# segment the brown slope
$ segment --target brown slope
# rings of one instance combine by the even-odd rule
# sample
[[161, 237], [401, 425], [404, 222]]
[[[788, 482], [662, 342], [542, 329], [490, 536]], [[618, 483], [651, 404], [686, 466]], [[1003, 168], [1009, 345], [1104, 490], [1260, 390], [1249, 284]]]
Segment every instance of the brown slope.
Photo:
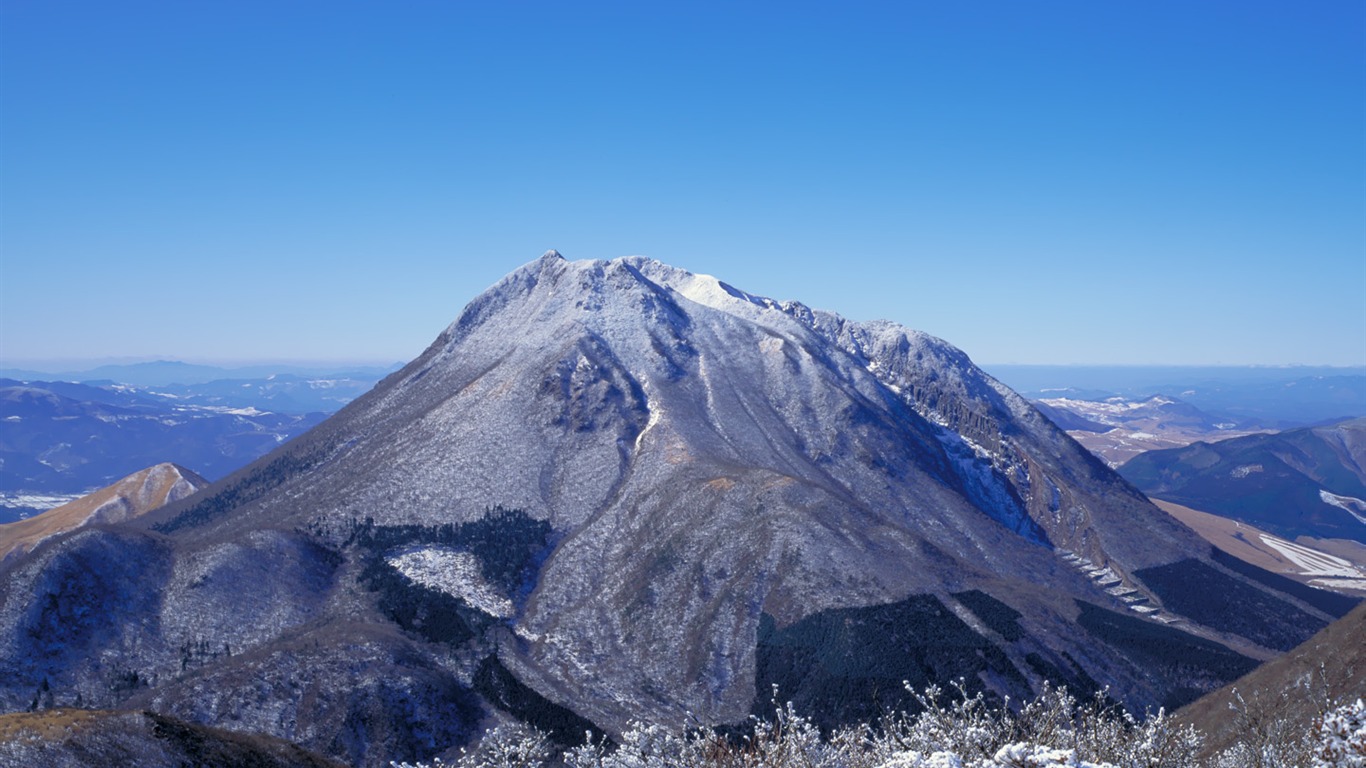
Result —
[[118, 711], [71, 709], [56, 709], [0, 716], [0, 766], [43, 766], [47, 768], [71, 768], [99, 765], [136, 765], [142, 768], [179, 768], [183, 766], [250, 766], [254, 768], [340, 768], [342, 764], [307, 751], [282, 739], [229, 731], [186, 722], [147, 711]]
[[30, 550], [46, 538], [87, 525], [115, 523], [135, 518], [169, 503], [189, 496], [210, 483], [190, 470], [171, 463], [161, 463], [127, 476], [104, 488], [25, 520], [0, 525], [0, 562]]
[[1303, 644], [1230, 684], [1199, 699], [1176, 713], [1180, 721], [1194, 725], [1205, 734], [1204, 754], [1213, 754], [1249, 737], [1257, 722], [1292, 732], [1305, 730], [1331, 704], [1366, 696], [1366, 604], [1362, 604]]
[[[1366, 591], [1366, 546], [1352, 540], [1330, 540], [1301, 537], [1290, 543], [1250, 524], [1165, 501], [1153, 499], [1154, 504], [1194, 530], [1216, 547], [1248, 563], [1271, 572], [1289, 577], [1309, 586], [1338, 592], [1354, 597], [1361, 597]], [[1283, 549], [1292, 544], [1302, 555], [1296, 560], [1267, 542], [1277, 542]]]

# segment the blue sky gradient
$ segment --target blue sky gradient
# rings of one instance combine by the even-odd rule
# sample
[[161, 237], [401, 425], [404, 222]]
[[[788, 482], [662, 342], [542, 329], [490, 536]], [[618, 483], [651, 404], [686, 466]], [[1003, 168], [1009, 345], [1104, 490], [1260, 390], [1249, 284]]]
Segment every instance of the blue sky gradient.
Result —
[[943, 337], [984, 363], [1366, 364], [1366, 5], [1359, 2], [598, 3], [594, 2], [81, 2], [0, 1], [0, 364], [76, 358], [157, 357], [202, 361], [293, 360], [402, 361], [417, 355], [472, 297], [510, 270], [554, 247], [571, 259], [643, 254], [776, 298], [793, 298], [858, 319], [888, 318]]

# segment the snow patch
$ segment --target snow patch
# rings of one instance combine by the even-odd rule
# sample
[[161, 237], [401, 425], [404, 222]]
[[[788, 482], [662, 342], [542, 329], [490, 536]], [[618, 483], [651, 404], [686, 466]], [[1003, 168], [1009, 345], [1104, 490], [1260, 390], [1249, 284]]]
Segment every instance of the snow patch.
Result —
[[252, 417], [265, 415], [269, 415], [270, 412], [260, 410], [252, 406], [241, 408], [225, 408], [222, 412], [227, 414], [241, 416], [248, 416]]
[[50, 509], [80, 498], [91, 491], [73, 494], [19, 493], [0, 493], [0, 507], [13, 508]]
[[1366, 525], [1366, 501], [1352, 497], [1334, 494], [1326, 490], [1320, 490], [1320, 497], [1323, 502], [1342, 509], [1347, 512], [1364, 525]]
[[1290, 542], [1268, 534], [1260, 534], [1261, 540], [1293, 563], [1301, 571], [1301, 575], [1350, 578], [1366, 578], [1366, 572], [1345, 559], [1314, 549]]
[[1317, 578], [1308, 581], [1312, 585], [1338, 590], [1344, 589], [1357, 591], [1366, 592], [1366, 578], [1358, 579], [1334, 578]]
[[412, 549], [386, 559], [387, 563], [413, 582], [440, 591], [458, 598], [475, 608], [498, 618], [509, 618], [515, 615], [515, 609], [511, 601], [501, 595], [483, 578], [477, 558], [473, 554], [443, 547], [428, 546]]
[[638, 434], [634, 442], [633, 450], [637, 453], [640, 451], [642, 442], [645, 436], [660, 420], [660, 410], [657, 406], [653, 406], [649, 403], [648, 390], [645, 397], [648, 414], [647, 422], [645, 426]]

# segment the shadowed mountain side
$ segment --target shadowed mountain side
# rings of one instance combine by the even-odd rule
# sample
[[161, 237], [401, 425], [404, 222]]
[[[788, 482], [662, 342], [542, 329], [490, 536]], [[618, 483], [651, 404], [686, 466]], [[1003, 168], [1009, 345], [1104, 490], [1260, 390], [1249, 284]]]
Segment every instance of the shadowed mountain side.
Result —
[[1366, 417], [1319, 427], [1292, 430], [1275, 434], [1247, 436], [1214, 443], [1197, 443], [1183, 448], [1154, 451], [1137, 456], [1119, 469], [1124, 476], [1151, 496], [1245, 522], [1291, 540], [1303, 536], [1326, 539], [1349, 539], [1366, 544]]

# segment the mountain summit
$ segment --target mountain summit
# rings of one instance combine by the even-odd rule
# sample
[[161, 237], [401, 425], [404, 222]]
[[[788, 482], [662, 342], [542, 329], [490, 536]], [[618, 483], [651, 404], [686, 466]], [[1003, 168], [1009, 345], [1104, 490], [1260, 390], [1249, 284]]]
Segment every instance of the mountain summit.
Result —
[[[474, 300], [421, 356], [311, 432], [201, 494], [126, 526], [85, 531], [46, 544], [6, 571], [0, 621], [6, 706], [23, 707], [41, 685], [105, 705], [130, 702], [190, 720], [272, 733], [345, 760], [373, 764], [434, 754], [470, 739], [486, 716], [517, 717], [575, 740], [588, 728], [619, 734], [633, 717], [672, 724], [737, 722], [778, 693], [830, 725], [907, 703], [903, 685], [954, 680], [1018, 700], [1049, 680], [1087, 692], [1104, 686], [1131, 707], [1184, 703], [1324, 627], [1334, 607], [1214, 561], [1205, 545], [950, 344], [888, 322], [858, 323], [793, 302], [778, 302], [645, 258], [569, 262], [553, 251], [514, 272]], [[308, 691], [346, 691], [344, 707]]]

